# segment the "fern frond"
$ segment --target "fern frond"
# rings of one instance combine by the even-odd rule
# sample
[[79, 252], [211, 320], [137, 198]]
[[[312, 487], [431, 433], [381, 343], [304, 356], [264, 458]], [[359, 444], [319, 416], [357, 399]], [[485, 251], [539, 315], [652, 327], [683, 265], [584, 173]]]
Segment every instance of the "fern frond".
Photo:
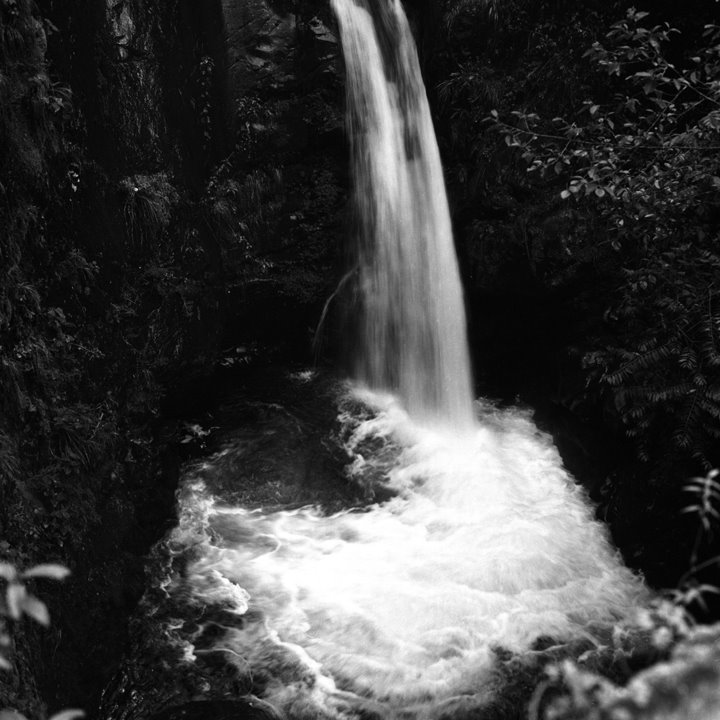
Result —
[[678, 361], [681, 368], [692, 370], [697, 369], [698, 365], [697, 353], [691, 348], [686, 348], [681, 352]]
[[716, 316], [709, 312], [702, 325], [702, 332], [704, 339], [700, 346], [704, 363], [710, 367], [720, 367], [720, 344], [718, 340], [720, 333], [720, 317]]
[[699, 126], [706, 130], [717, 132], [720, 128], [720, 110], [712, 110], [698, 121]]
[[705, 397], [699, 398], [699, 407], [707, 414], [713, 418], [720, 421], [720, 404], [718, 404], [712, 400]]
[[604, 380], [612, 386], [616, 386], [630, 378], [636, 372], [659, 365], [663, 361], [677, 353], [677, 346], [674, 342], [670, 342], [658, 347], [650, 350], [644, 353], [635, 353], [633, 358], [624, 364], [615, 372], [605, 375]]
[[450, 6], [446, 14], [446, 23], [448, 28], [451, 28], [459, 16], [466, 12], [474, 12], [483, 11], [487, 13], [489, 18], [494, 21], [497, 20], [500, 3], [496, 0], [455, 0]]
[[680, 399], [696, 392], [697, 388], [688, 382], [684, 382], [667, 387], [661, 387], [635, 386], [618, 388], [616, 392], [616, 405], [622, 407], [631, 403], [637, 404], [629, 413], [632, 417], [639, 417], [644, 406], [649, 405], [654, 405]]

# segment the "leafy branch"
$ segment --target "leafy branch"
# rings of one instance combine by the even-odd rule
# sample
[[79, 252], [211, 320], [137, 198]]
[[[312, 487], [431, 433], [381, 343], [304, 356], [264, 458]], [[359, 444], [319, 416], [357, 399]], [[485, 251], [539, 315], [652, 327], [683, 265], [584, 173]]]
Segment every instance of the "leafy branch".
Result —
[[666, 447], [668, 441], [707, 471], [717, 459], [715, 447], [720, 436], [720, 286], [720, 34], [720, 25], [706, 25], [701, 47], [679, 64], [669, 62], [666, 50], [678, 31], [666, 24], [646, 27], [647, 13], [630, 9], [622, 20], [612, 25], [603, 42], [594, 42], [584, 55], [591, 68], [605, 77], [611, 89], [601, 101], [586, 99], [571, 118], [558, 117], [547, 119], [528, 109], [516, 109], [503, 118], [494, 109], [486, 120], [525, 161], [529, 177], [557, 190], [558, 201], [571, 201], [597, 222], [597, 249], [608, 243], [622, 278], [604, 317], [615, 326], [619, 341], [585, 355], [592, 383], [610, 395], [629, 435], [637, 440], [640, 459], [648, 460], [654, 448]]
[[[44, 626], [50, 626], [50, 616], [46, 604], [29, 592], [25, 582], [40, 578], [62, 581], [71, 573], [66, 567], [56, 564], [41, 564], [21, 572], [12, 564], [0, 561], [0, 577], [5, 583], [5, 590], [0, 600], [0, 670], [10, 671], [12, 667], [7, 652], [12, 645], [12, 639], [8, 629], [8, 622], [16, 623], [27, 617]], [[53, 715], [49, 720], [76, 720], [85, 716], [85, 712], [77, 709], [67, 709]], [[24, 715], [13, 709], [0, 709], [0, 720], [28, 720]]]

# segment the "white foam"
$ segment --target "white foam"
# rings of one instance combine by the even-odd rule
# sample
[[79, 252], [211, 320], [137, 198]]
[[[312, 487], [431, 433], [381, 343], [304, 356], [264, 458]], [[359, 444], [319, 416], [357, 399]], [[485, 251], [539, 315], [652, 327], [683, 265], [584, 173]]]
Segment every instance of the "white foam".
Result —
[[[562, 640], [581, 633], [589, 623], [612, 621], [628, 614], [644, 591], [640, 583], [620, 562], [580, 492], [564, 470], [552, 443], [521, 412], [485, 410], [485, 419], [466, 435], [415, 425], [390, 397], [363, 392], [363, 399], [377, 405], [378, 415], [361, 421], [344, 409], [348, 452], [357, 455], [368, 441], [391, 441], [398, 446], [393, 464], [384, 459], [387, 484], [399, 494], [387, 503], [325, 517], [313, 508], [267, 513], [222, 506], [206, 499], [203, 523], [205, 537], [200, 557], [187, 569], [199, 598], [231, 603], [239, 613], [261, 611], [262, 625], [234, 633], [234, 650], [249, 662], [265, 662], [268, 644], [280, 646], [315, 680], [299, 684], [278, 680], [266, 699], [287, 704], [288, 685], [293, 685], [292, 703], [303, 697], [326, 705], [339, 688], [397, 708], [419, 702], [425, 710], [455, 696], [480, 692], [487, 678], [495, 646], [521, 652], [544, 634]], [[371, 455], [354, 464], [354, 472], [368, 472], [375, 462]]]
[[400, 0], [370, 3], [366, 0], [332, 0], [338, 20], [347, 75], [348, 127], [353, 164], [354, 196], [359, 222], [358, 289], [361, 305], [357, 373], [374, 388], [385, 388], [397, 393], [415, 418], [442, 418], [444, 422], [467, 428], [472, 423], [472, 387], [463, 298], [440, 157], [413, 37]]

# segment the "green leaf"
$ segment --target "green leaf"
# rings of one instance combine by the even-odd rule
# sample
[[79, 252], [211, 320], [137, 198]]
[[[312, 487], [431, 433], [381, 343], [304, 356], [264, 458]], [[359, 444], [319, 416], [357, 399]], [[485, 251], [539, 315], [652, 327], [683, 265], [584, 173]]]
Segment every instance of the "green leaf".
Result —
[[33, 578], [42, 577], [61, 581], [70, 575], [70, 570], [64, 566], [57, 564], [40, 564], [22, 573], [22, 578]]
[[0, 720], [27, 720], [26, 716], [25, 716], [17, 711], [9, 709], [0, 710]]
[[26, 595], [22, 603], [22, 611], [41, 625], [48, 626], [50, 623], [49, 613], [46, 606], [43, 602], [31, 595]]
[[16, 568], [12, 564], [5, 562], [0, 562], [0, 577], [11, 583], [17, 576], [17, 572]]
[[12, 583], [8, 585], [6, 593], [6, 599], [8, 616], [15, 621], [21, 619], [23, 603], [27, 594], [25, 586], [18, 583]]
[[79, 709], [67, 709], [62, 711], [51, 716], [49, 720], [74, 720], [77, 718], [81, 718], [85, 716], [85, 712]]

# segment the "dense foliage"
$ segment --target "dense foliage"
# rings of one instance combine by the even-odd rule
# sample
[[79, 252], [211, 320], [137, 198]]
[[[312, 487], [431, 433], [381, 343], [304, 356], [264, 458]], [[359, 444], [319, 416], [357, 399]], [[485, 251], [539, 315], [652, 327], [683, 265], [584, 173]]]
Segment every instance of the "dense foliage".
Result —
[[[575, 4], [514, 0], [503, 4], [452, 3], [447, 11], [449, 44], [437, 82], [441, 127], [455, 204], [455, 217], [475, 320], [478, 356], [489, 383], [516, 387], [532, 403], [552, 402], [552, 418], [610, 432], [600, 451], [580, 431], [566, 433], [572, 459], [580, 456], [576, 471], [589, 477], [590, 487], [629, 562], [641, 565], [655, 584], [672, 585], [687, 568], [695, 534], [680, 512], [688, 500], [681, 491], [688, 476], [703, 474], [720, 462], [720, 363], [718, 289], [720, 214], [720, 44], [714, 2], [694, 2], [692, 12], [659, 2], [643, 11], [623, 2]], [[702, 551], [709, 558], [716, 550], [708, 537]]]
[[[719, 459], [715, 448], [720, 434], [720, 321], [717, 280], [720, 269], [720, 202], [720, 27], [707, 25], [702, 44], [692, 56], [673, 64], [665, 55], [672, 34], [678, 32], [668, 25], [643, 26], [648, 13], [632, 10], [607, 33], [605, 44], [596, 41], [585, 54], [592, 70], [608, 74], [607, 102], [584, 101], [575, 118], [543, 120], [536, 114], [516, 110], [511, 124], [492, 113], [509, 146], [521, 148], [530, 170], [551, 186], [566, 185], [559, 195], [564, 199], [574, 198], [581, 212], [592, 217], [597, 228], [590, 241], [619, 253], [620, 282], [607, 311], [607, 320], [616, 327], [617, 345], [599, 346], [583, 358], [602, 388], [608, 391], [630, 435], [636, 438], [640, 457], [648, 462], [653, 452], [665, 446], [693, 457], [706, 469]], [[588, 242], [588, 238], [569, 237], [565, 245], [569, 255]]]
[[[300, 108], [289, 92], [261, 86], [245, 93], [233, 108], [223, 104], [223, 57], [199, 4], [174, 0], [155, 6], [135, 0], [116, 5], [108, 22], [105, 3], [66, 2], [0, 1], [0, 556], [24, 568], [40, 559], [65, 560], [77, 571], [56, 596], [59, 624], [42, 637], [29, 628], [17, 633], [16, 665], [37, 670], [44, 696], [76, 705], [106, 682], [110, 655], [123, 645], [122, 631], [97, 638], [82, 636], [125, 612], [142, 589], [142, 555], [161, 528], [172, 499], [172, 473], [160, 468], [158, 419], [166, 392], [221, 365], [244, 362], [256, 341], [305, 347], [314, 318], [333, 285], [331, 248], [341, 230], [345, 182], [336, 169], [345, 164], [338, 105], [342, 87], [310, 51], [299, 86], [306, 94]], [[428, 62], [469, 294], [483, 390], [506, 389], [534, 401], [544, 395], [578, 421], [608, 428], [614, 445], [627, 433], [634, 458], [615, 456], [593, 490], [628, 559], [658, 584], [686, 583], [680, 601], [693, 605], [716, 566], [711, 526], [718, 511], [716, 476], [706, 470], [720, 462], [720, 308], [718, 301], [720, 206], [720, 53], [715, 0], [692, 0], [690, 9], [656, 1], [649, 16], [620, 1], [512, 0], [482, 3], [461, 0], [445, 5], [444, 40], [437, 24], [431, 29], [438, 55]], [[570, 665], [550, 679], [559, 696], [556, 717], [568, 717], [604, 684], [578, 676]], [[0, 699], [32, 716], [31, 685], [0, 681]], [[43, 610], [26, 597], [8, 608], [44, 619]], [[136, 36], [120, 47], [112, 41], [121, 20]], [[24, 585], [2, 565], [9, 588]]]
[[[86, 704], [87, 693], [98, 692], [123, 641], [123, 618], [142, 590], [142, 558], [172, 512], [173, 458], [163, 456], [165, 428], [160, 422], [162, 403], [190, 383], [257, 344], [289, 346], [308, 335], [307, 308], [321, 303], [329, 283], [329, 226], [336, 222], [343, 200], [332, 160], [305, 165], [305, 147], [278, 150], [278, 118], [295, 111], [288, 96], [271, 102], [249, 96], [241, 107], [226, 108], [222, 94], [221, 51], [207, 30], [212, 9], [177, 0], [156, 7], [139, 1], [120, 4], [0, 0], [0, 556], [21, 567], [47, 558], [73, 567], [73, 577], [53, 594], [61, 621], [42, 635], [29, 629], [18, 634], [18, 667], [26, 667], [40, 645], [64, 656], [64, 663], [34, 662], [44, 695], [62, 705]], [[33, 688], [0, 677], [0, 701], [32, 715]], [[339, 89], [326, 81], [293, 123], [316, 123]]]

